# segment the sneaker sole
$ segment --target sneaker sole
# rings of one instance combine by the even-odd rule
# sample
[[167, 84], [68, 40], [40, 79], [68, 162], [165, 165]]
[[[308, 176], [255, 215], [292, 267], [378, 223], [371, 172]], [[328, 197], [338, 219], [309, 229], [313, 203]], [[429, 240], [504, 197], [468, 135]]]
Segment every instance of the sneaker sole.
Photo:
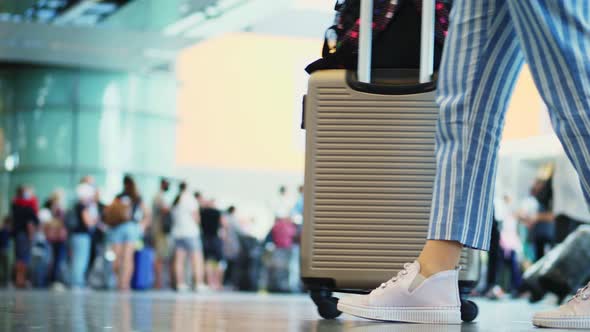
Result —
[[571, 318], [541, 319], [533, 318], [533, 325], [537, 327], [546, 328], [552, 328], [575, 329], [590, 329], [590, 319]]
[[383, 321], [414, 323], [437, 324], [462, 324], [460, 307], [444, 309], [437, 307], [403, 308], [397, 308], [379, 307], [379, 308], [347, 304], [343, 303], [338, 303], [337, 307], [339, 311], [362, 318]]

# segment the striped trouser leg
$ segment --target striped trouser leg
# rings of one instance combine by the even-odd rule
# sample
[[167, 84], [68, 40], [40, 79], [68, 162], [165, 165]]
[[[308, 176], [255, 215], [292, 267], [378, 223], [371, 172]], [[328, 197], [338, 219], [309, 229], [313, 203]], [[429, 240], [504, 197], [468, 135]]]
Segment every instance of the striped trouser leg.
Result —
[[510, 13], [526, 59], [530, 66], [535, 83], [549, 110], [554, 129], [571, 161], [578, 173], [587, 202], [590, 202], [590, 0], [519, 0], [510, 2]]
[[436, 140], [437, 169], [434, 186], [430, 224], [428, 238], [436, 240], [453, 240], [473, 248], [488, 249], [493, 215], [493, 195], [498, 147], [508, 102], [523, 62], [522, 55], [511, 20], [506, 0], [456, 0], [451, 13], [449, 34], [445, 46], [439, 77], [437, 99], [440, 109]]

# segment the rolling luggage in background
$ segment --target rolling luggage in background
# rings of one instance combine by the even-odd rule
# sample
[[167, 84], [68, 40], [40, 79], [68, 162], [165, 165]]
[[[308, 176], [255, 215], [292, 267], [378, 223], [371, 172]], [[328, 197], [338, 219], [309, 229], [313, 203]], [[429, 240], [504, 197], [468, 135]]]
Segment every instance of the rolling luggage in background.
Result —
[[96, 256], [88, 274], [88, 285], [94, 289], [108, 290], [116, 288], [117, 282], [113, 265], [115, 258], [115, 254], [103, 244], [103, 245], [98, 246]]
[[[525, 272], [524, 277], [525, 286], [536, 295], [534, 300], [540, 300], [546, 292], [551, 292], [555, 294], [562, 300], [569, 295], [575, 292], [576, 289], [586, 284], [590, 279], [590, 263], [590, 225], [579, 226], [573, 233], [572, 233], [560, 244], [554, 248], [546, 255], [534, 264]], [[536, 290], [538, 294], [534, 293]]]
[[292, 254], [292, 248], [275, 248], [270, 254], [269, 260], [266, 267], [268, 272], [267, 287], [267, 291], [273, 293], [288, 293], [292, 292], [289, 283], [289, 265]]
[[48, 286], [49, 280], [49, 275], [51, 267], [51, 262], [52, 256], [49, 244], [42, 233], [35, 234], [35, 238], [33, 242], [33, 246], [31, 250], [30, 275], [30, 279], [33, 287], [38, 288], [44, 288]]
[[152, 288], [154, 283], [154, 269], [155, 253], [152, 248], [145, 247], [145, 248], [136, 251], [134, 255], [134, 269], [132, 278], [131, 283], [131, 288], [138, 290], [144, 290]]
[[236, 261], [234, 273], [235, 283], [236, 288], [241, 291], [253, 291], [255, 292], [259, 290], [259, 284], [258, 286], [262, 268], [261, 258], [263, 253], [262, 247], [256, 238], [246, 235], [239, 235], [240, 247], [240, 252], [237, 260]]
[[[438, 109], [435, 100], [435, 84], [432, 80], [434, 33], [434, 0], [425, 0], [422, 12], [422, 39], [420, 71], [408, 69], [370, 70], [370, 3], [363, 0], [361, 20], [358, 73], [345, 70], [320, 70], [311, 75], [304, 107], [306, 138], [305, 207], [301, 249], [301, 276], [322, 317], [335, 319], [340, 313], [332, 291], [367, 292], [398, 273], [405, 263], [416, 259], [426, 240], [436, 164], [434, 151], [435, 131]], [[461, 259], [460, 288], [462, 295], [467, 295], [479, 280], [479, 251], [465, 250]], [[462, 300], [462, 319], [469, 322], [477, 316], [477, 307], [473, 302]]]

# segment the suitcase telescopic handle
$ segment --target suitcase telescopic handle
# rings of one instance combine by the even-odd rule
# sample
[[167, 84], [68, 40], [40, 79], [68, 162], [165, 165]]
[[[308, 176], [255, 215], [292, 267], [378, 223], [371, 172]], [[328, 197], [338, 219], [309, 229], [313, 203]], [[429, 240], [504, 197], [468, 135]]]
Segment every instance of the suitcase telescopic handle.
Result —
[[[426, 83], [431, 81], [434, 70], [434, 41], [435, 19], [435, 0], [422, 0], [421, 33], [420, 66], [420, 83]], [[359, 40], [358, 63], [357, 72], [358, 80], [363, 83], [371, 83], [371, 68], [372, 46], [373, 0], [361, 0], [361, 4], [359, 34]]]

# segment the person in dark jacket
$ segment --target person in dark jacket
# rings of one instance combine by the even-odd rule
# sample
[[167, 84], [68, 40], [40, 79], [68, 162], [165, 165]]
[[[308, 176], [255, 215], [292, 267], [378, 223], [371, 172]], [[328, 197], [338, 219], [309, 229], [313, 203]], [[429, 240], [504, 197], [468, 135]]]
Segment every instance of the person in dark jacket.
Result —
[[219, 291], [222, 287], [224, 269], [221, 263], [223, 260], [223, 242], [220, 235], [225, 222], [220, 210], [216, 208], [214, 200], [204, 201], [201, 196], [199, 203], [200, 208], [201, 230], [203, 245], [203, 250], [205, 261], [205, 269], [207, 278], [208, 286]]
[[27, 269], [31, 256], [31, 252], [32, 240], [39, 222], [37, 214], [38, 210], [38, 204], [33, 192], [32, 188], [24, 186], [19, 186], [16, 193], [16, 196], [12, 202], [11, 209], [12, 231], [14, 239], [15, 259], [15, 284], [17, 288], [25, 288], [27, 285]]
[[98, 220], [97, 215], [91, 211], [91, 206], [94, 202], [95, 192], [94, 188], [90, 184], [83, 183], [78, 186], [77, 191], [78, 199], [74, 209], [76, 220], [76, 225], [71, 231], [70, 238], [71, 260], [71, 283], [73, 288], [83, 288], [85, 285], [85, 277], [90, 259], [91, 249], [91, 237], [92, 231]]

